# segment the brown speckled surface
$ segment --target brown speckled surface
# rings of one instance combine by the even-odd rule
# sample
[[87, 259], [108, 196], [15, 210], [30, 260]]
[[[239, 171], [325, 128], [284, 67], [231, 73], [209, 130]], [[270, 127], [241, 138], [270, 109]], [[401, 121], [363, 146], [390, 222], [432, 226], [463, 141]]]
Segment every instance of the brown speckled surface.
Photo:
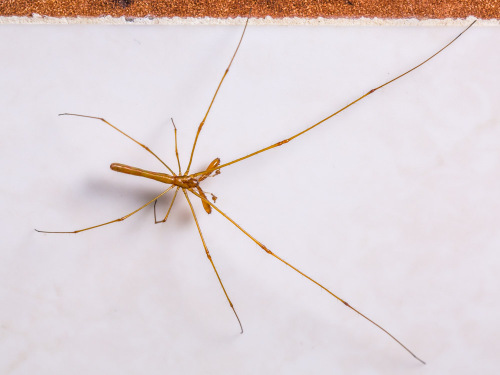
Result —
[[469, 16], [485, 19], [500, 18], [500, 0], [483, 0], [477, 1], [449, 0], [445, 1], [435, 0], [265, 0], [246, 1], [230, 0], [160, 0], [156, 1], [140, 0], [0, 0], [0, 15], [7, 16], [30, 16], [34, 14], [57, 17], [74, 17], [78, 16], [95, 17], [110, 15], [116, 17], [123, 16], [132, 17], [207, 17], [224, 18], [242, 16], [247, 16], [251, 13], [252, 17], [261, 17], [270, 16], [274, 18], [293, 17], [314, 18], [318, 17], [333, 18], [357, 18], [361, 17], [437, 19], [448, 18], [465, 18]]

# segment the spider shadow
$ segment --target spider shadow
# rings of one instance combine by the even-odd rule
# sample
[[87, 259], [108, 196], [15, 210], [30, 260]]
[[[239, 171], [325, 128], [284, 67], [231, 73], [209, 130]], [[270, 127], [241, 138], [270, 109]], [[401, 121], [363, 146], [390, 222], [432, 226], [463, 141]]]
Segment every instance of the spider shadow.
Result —
[[[120, 184], [115, 181], [110, 181], [94, 178], [86, 181], [82, 188], [82, 196], [99, 196], [101, 200], [110, 201], [116, 201], [118, 196], [132, 202], [136, 202], [133, 206], [127, 205], [129, 212], [123, 212], [123, 215], [127, 214], [140, 207], [165, 190], [165, 187], [156, 188], [150, 184], [149, 186], [142, 184], [138, 187], [135, 183], [125, 184]], [[176, 201], [167, 221], [171, 221], [175, 215], [175, 220], [178, 225], [184, 226], [191, 223], [192, 219], [192, 215], [187, 205], [179, 204], [184, 199], [182, 191], [177, 192]], [[175, 189], [173, 189], [158, 199], [156, 207], [156, 216], [157, 220], [163, 220], [174, 196]], [[138, 215], [141, 211], [146, 212], [151, 216], [151, 223], [154, 223], [154, 201], [151, 204], [144, 208], [133, 216]], [[165, 224], [160, 222], [158, 225]]]

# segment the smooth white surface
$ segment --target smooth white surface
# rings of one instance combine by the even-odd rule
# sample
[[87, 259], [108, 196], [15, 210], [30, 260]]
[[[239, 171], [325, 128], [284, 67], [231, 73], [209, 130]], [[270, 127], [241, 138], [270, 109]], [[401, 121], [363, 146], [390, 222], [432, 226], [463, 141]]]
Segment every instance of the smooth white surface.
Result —
[[[170, 116], [178, 126], [181, 161], [185, 168], [196, 129], [240, 36], [242, 27], [4, 26], [0, 28], [1, 175], [0, 330], [0, 373], [5, 374], [318, 374], [495, 373], [500, 365], [499, 354], [500, 190], [499, 29], [474, 27], [444, 53], [419, 70], [372, 95], [349, 110], [289, 144], [222, 170], [221, 175], [204, 183], [204, 189], [219, 196], [218, 205], [264, 244], [380, 323], [429, 363], [423, 367], [381, 332], [308, 281], [270, 257], [216, 213], [206, 216], [197, 200], [193, 199], [208, 246], [246, 330], [242, 335], [207, 260], [183, 195], [179, 196], [169, 222], [154, 226], [152, 208], [147, 208], [123, 222], [75, 235], [40, 234], [32, 230], [74, 230], [123, 216], [161, 192], [162, 184], [109, 171], [111, 161], [162, 171], [162, 166], [142, 149], [100, 121], [56, 116], [62, 111], [101, 116], [150, 147], [176, 169]], [[420, 62], [460, 32], [458, 28], [408, 28], [250, 27], [204, 128], [195, 157], [194, 169], [205, 167], [215, 156], [227, 161], [277, 142], [326, 116], [362, 94]], [[168, 200], [161, 201], [160, 210], [164, 213]]]

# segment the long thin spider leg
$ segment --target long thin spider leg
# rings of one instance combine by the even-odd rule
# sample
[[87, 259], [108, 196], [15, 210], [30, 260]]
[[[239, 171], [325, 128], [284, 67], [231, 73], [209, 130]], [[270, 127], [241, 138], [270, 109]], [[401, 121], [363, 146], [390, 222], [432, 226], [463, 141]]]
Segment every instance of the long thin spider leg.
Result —
[[247, 18], [243, 31], [236, 49], [220, 81], [214, 94], [207, 110], [204, 117], [199, 125], [195, 138], [192, 149], [188, 165], [185, 174], [186, 176], [189, 172], [190, 168], [197, 143], [198, 138], [213, 104], [221, 86], [227, 74], [238, 51], [244, 36], [248, 24], [249, 18]]
[[189, 191], [207, 203], [235, 226], [267, 253], [271, 255], [298, 273], [317, 285], [346, 306], [377, 327], [389, 336], [417, 360], [424, 364], [426, 363], [417, 356], [394, 336], [384, 328], [353, 307], [344, 300], [332, 292], [324, 286], [295, 267], [280, 257], [270, 250], [245, 230], [243, 228], [211, 202], [195, 192], [195, 191], [189, 188]]
[[175, 149], [175, 152], [178, 165], [179, 175], [181, 175], [182, 174], [178, 150], [177, 131], [173, 118], [171, 118], [172, 124], [174, 128]]
[[237, 313], [233, 305], [223, 284], [215, 265], [210, 254], [206, 244], [199, 225], [194, 209], [190, 200], [184, 188], [182, 190], [187, 200], [189, 205], [196, 224], [197, 228], [205, 250], [207, 257], [212, 265], [217, 277], [229, 304], [233, 311], [237, 319], [241, 329], [241, 333], [243, 333], [243, 328], [241, 322]]
[[335, 112], [296, 134], [279, 142], [229, 162], [218, 166], [215, 168], [193, 174], [193, 178], [201, 174], [209, 173], [214, 170], [218, 170], [256, 155], [287, 143], [296, 138], [309, 131], [345, 110], [368, 96], [378, 90], [386, 86], [399, 79], [420, 67], [439, 54], [453, 43], [473, 25], [477, 21], [475, 20], [464, 30], [443, 47], [426, 59], [417, 65], [403, 73], [366, 93]]
[[173, 205], [176, 198], [176, 196], [180, 188], [178, 186], [176, 189], [173, 197], [166, 215], [163, 220], [157, 221], [156, 216], [156, 208], [155, 210], [156, 205], [156, 201], [155, 200], [154, 208], [154, 212], [155, 224], [162, 223], [166, 222]]
[[102, 121], [128, 138], [134, 142], [142, 147], [151, 154], [165, 166], [172, 174], [172, 175], [176, 175], [175, 174], [169, 166], [164, 162], [150, 149], [145, 145], [139, 142], [118, 128], [110, 123], [106, 120], [104, 118], [86, 115], [77, 114], [69, 113], [61, 113], [63, 114], [59, 114], [59, 116], [74, 116], [95, 119]]
[[36, 229], [34, 229], [38, 232], [45, 233], [77, 233], [89, 230], [110, 224], [116, 222], [122, 221], [126, 219], [144, 208], [165, 194], [169, 191], [175, 186], [173, 185], [168, 188], [168, 189], [164, 191], [160, 194], [139, 208], [124, 216], [120, 218], [107, 222], [97, 225], [82, 229], [73, 231], [44, 231]]
[[[177, 187], [170, 205], [168, 210], [163, 220], [159, 221], [156, 218], [156, 207], [157, 201], [155, 201], [154, 206], [154, 214], [155, 224], [162, 223], [166, 222], [175, 200], [179, 189], [179, 187]], [[178, 165], [179, 175], [181, 175], [182, 174], [178, 150], [177, 133], [177, 129], [174, 122], [173, 118], [171, 118], [171, 121], [174, 128], [175, 150], [176, 157]]]

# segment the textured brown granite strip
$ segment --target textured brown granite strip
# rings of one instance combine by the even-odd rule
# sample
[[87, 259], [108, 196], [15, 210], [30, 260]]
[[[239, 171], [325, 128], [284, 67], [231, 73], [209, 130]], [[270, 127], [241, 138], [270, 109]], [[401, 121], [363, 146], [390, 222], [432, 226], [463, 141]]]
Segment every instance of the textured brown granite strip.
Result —
[[95, 17], [110, 15], [114, 17], [124, 16], [129, 17], [205, 17], [224, 18], [242, 16], [247, 16], [258, 17], [270, 16], [274, 18], [295, 17], [314, 18], [318, 17], [333, 18], [359, 18], [359, 17], [436, 19], [449, 18], [465, 18], [469, 16], [485, 19], [500, 18], [500, 0], [361, 0], [257, 0], [253, 1], [231, 0], [160, 0], [156, 1], [146, 0], [0, 0], [0, 16], [30, 16], [34, 14], [56, 17], [74, 17], [78, 16]]

